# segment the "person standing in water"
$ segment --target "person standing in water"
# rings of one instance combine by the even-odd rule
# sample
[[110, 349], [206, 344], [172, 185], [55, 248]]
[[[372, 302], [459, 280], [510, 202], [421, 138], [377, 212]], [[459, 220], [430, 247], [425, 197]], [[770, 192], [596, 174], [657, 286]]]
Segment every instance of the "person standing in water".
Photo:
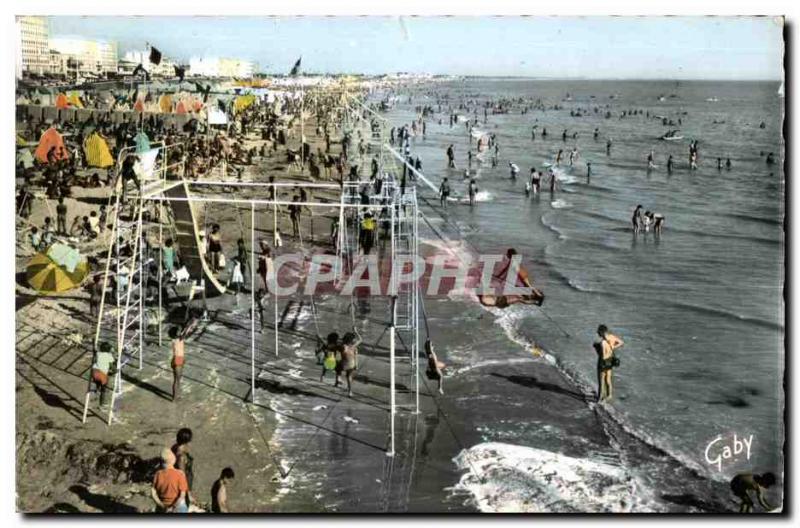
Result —
[[563, 149], [559, 149], [558, 153], [557, 153], [555, 162], [556, 166], [560, 166], [561, 161], [563, 154]]
[[476, 196], [478, 192], [478, 187], [476, 182], [474, 178], [470, 180], [468, 187], [469, 202], [470, 206], [475, 206]]
[[590, 181], [592, 170], [591, 162], [587, 162], [587, 184], [591, 182]]
[[450, 185], [447, 178], [445, 177], [442, 182], [439, 189], [440, 199], [440, 205], [447, 209], [447, 201], [450, 194]]
[[553, 169], [551, 168], [547, 170], [550, 178], [549, 181], [549, 188], [551, 196], [555, 191], [556, 189], [556, 175]]
[[667, 171], [668, 173], [672, 173], [673, 163], [673, 156], [670, 154], [667, 161]]
[[509, 162], [510, 174], [511, 179], [516, 179], [517, 175], [519, 172], [519, 168], [515, 163], [511, 162]]
[[642, 220], [641, 216], [642, 214], [642, 205], [640, 204], [634, 210], [632, 218], [632, 222], [634, 234], [636, 234], [641, 230]]
[[606, 150], [607, 156], [610, 156], [612, 143], [612, 138], [608, 138], [606, 145]]
[[452, 144], [450, 144], [447, 149], [446, 153], [448, 158], [448, 168], [455, 168], [454, 156], [454, 148]]
[[541, 174], [537, 171], [535, 167], [531, 168], [530, 180], [533, 193], [536, 195], [538, 194], [540, 190]]
[[730, 486], [735, 496], [741, 500], [739, 513], [752, 513], [754, 504], [749, 492], [756, 492], [756, 497], [760, 505], [765, 511], [769, 511], [773, 509], [764, 497], [765, 490], [775, 484], [776, 478], [772, 472], [762, 474], [742, 473], [737, 474], [730, 482]]
[[600, 324], [597, 331], [600, 341], [594, 344], [595, 349], [598, 355], [598, 363], [597, 367], [598, 381], [598, 403], [612, 398], [613, 394], [612, 373], [613, 368], [619, 366], [619, 360], [615, 356], [615, 351], [624, 345], [623, 341], [618, 337], [610, 333], [606, 325]]

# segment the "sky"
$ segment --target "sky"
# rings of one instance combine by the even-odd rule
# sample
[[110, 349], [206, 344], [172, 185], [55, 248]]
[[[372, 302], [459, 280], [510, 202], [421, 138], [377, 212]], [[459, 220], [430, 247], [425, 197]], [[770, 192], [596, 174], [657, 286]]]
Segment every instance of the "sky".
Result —
[[765, 17], [349, 17], [49, 17], [51, 36], [77, 35], [118, 41], [120, 52], [143, 49], [148, 42], [172, 59], [186, 63], [193, 56], [235, 57], [256, 61], [261, 72], [286, 73], [301, 54], [304, 71], [322, 73], [357, 73], [374, 74], [402, 72], [454, 75], [509, 76], [548, 78], [627, 79], [717, 79], [734, 80], [763, 79], [778, 80], [783, 78], [783, 27], [779, 20]]

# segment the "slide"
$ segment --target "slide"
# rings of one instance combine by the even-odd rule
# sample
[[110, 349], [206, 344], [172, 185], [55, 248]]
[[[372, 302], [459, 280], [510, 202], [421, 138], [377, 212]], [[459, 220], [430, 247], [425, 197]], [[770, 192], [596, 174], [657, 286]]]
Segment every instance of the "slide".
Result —
[[[225, 293], [226, 289], [213, 274], [205, 259], [200, 252], [201, 242], [199, 238], [200, 231], [190, 202], [181, 200], [172, 200], [167, 203], [171, 206], [176, 225], [177, 237], [176, 242], [179, 248], [181, 261], [185, 266], [193, 281], [198, 281], [203, 277], [206, 285], [206, 294], [210, 296]], [[166, 196], [173, 198], [188, 198], [187, 184], [184, 182], [165, 191]]]

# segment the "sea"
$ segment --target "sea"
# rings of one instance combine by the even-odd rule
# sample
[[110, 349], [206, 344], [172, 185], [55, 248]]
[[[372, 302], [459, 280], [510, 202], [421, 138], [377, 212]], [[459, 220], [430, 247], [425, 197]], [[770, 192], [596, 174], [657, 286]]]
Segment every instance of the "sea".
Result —
[[[461, 482], [452, 484], [481, 511], [525, 510], [507, 490], [503, 500], [491, 500], [504, 483], [492, 487], [474, 475], [476, 459], [528, 469], [532, 481], [563, 480], [546, 491], [552, 500], [539, 502], [540, 511], [578, 511], [609, 502], [620, 473], [633, 477], [644, 500], [626, 511], [671, 511], [657, 491], [680, 475], [692, 497], [702, 497], [711, 486], [718, 490], [738, 471], [774, 471], [782, 481], [784, 436], [785, 324], [785, 253], [784, 100], [779, 94], [780, 82], [572, 81], [470, 78], [412, 86], [372, 96], [374, 101], [391, 96], [392, 108], [382, 115], [396, 128], [419, 118], [418, 106], [429, 105], [437, 112], [426, 118], [426, 134], [411, 138], [411, 155], [422, 160], [424, 176], [436, 187], [446, 176], [461, 199], [466, 193], [467, 151], [477, 149], [462, 120], [450, 127], [449, 111], [477, 120], [475, 128], [494, 135], [499, 146], [497, 165], [491, 166], [491, 151], [471, 165], [480, 191], [475, 207], [456, 197], [445, 212], [432, 190], [418, 184], [423, 215], [472, 252], [501, 253], [514, 246], [547, 299], [542, 307], [517, 305], [504, 310], [487, 310], [497, 332], [507, 334], [514, 346], [480, 350], [480, 360], [497, 364], [530, 361], [532, 345], [544, 351], [540, 359], [564, 376], [597, 415], [599, 426], [648, 448], [632, 450], [620, 458], [576, 448], [587, 441], [556, 420], [535, 428], [535, 410], [525, 419], [502, 420], [512, 399], [522, 397], [517, 387], [461, 403], [465, 414], [499, 417], [484, 424], [487, 442], [464, 447], [451, 461], [464, 473]], [[596, 356], [592, 347], [600, 323], [625, 340], [614, 376], [614, 399], [596, 406]], [[487, 371], [470, 367], [479, 355], [476, 347], [453, 350], [440, 343], [440, 355], [452, 366], [449, 378], [470, 377], [479, 385]], [[525, 183], [531, 166], [543, 171], [560, 149], [564, 150], [556, 191], [525, 197]], [[638, 204], [666, 218], [662, 234], [632, 232], [630, 217]], [[508, 113], [483, 115], [484, 102], [510, 101]], [[698, 141], [698, 169], [689, 170], [689, 141]], [[430, 245], [441, 244], [440, 236], [422, 223], [422, 234]], [[447, 169], [446, 147], [453, 143], [458, 169]], [[447, 324], [469, 333], [473, 322], [455, 317]], [[683, 140], [663, 141], [661, 135], [677, 128]], [[702, 500], [686, 500], [687, 509], [704, 510]], [[521, 167], [518, 178], [510, 178], [510, 162]], [[570, 167], [569, 152], [577, 146], [579, 158]], [[545, 109], [521, 110], [538, 99]], [[655, 168], [648, 170], [647, 155], [653, 150]], [[672, 173], [665, 170], [670, 153], [675, 161]], [[739, 449], [743, 438], [750, 439], [750, 450]], [[776, 164], [765, 163], [766, 154], [773, 153]], [[464, 300], [453, 299], [455, 315]]]

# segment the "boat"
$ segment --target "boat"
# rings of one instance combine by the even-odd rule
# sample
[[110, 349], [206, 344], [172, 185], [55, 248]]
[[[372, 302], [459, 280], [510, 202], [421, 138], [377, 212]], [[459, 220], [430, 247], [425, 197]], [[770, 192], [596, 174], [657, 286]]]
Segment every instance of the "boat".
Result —
[[660, 137], [661, 140], [668, 141], [678, 141], [683, 139], [683, 136], [676, 133], [672, 133], [674, 134], [665, 134]]

